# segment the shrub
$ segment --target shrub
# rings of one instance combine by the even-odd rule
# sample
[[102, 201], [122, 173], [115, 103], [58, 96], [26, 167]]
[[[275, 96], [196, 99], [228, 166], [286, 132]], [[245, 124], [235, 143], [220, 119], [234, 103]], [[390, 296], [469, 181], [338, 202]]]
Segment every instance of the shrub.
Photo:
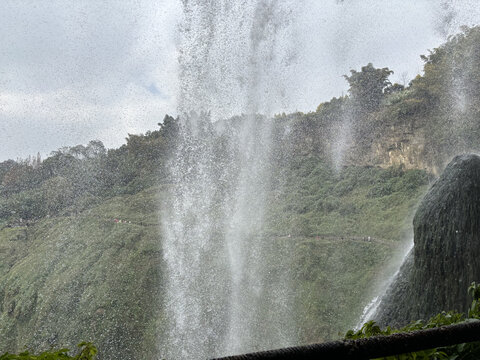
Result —
[[[387, 328], [382, 330], [374, 321], [370, 321], [364, 324], [361, 329], [357, 331], [350, 330], [346, 333], [345, 338], [351, 340], [366, 338], [373, 336], [386, 335], [402, 332], [408, 332], [444, 326], [469, 321], [480, 319], [480, 285], [473, 282], [467, 291], [473, 298], [472, 304], [469, 310], [466, 318], [464, 314], [451, 311], [449, 312], [443, 312], [434, 316], [426, 323], [420, 320], [413, 322], [405, 327], [398, 329]], [[443, 359], [459, 360], [462, 359], [476, 359], [480, 358], [480, 342], [474, 342], [439, 348], [424, 350], [417, 352], [382, 358], [387, 360], [402, 359], [400, 360]]]
[[91, 343], [87, 342], [83, 342], [78, 345], [80, 349], [79, 353], [75, 356], [68, 355], [70, 350], [66, 348], [62, 349], [43, 352], [38, 355], [31, 354], [27, 351], [17, 354], [19, 355], [6, 353], [0, 356], [0, 360], [61, 360], [65, 359], [80, 360], [94, 360], [97, 353], [97, 348]]

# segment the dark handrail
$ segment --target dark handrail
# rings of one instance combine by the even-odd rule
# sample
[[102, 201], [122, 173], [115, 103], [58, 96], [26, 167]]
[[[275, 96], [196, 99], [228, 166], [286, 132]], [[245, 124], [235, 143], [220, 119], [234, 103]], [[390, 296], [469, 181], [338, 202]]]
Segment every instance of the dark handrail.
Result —
[[280, 349], [214, 359], [215, 360], [289, 359], [303, 360], [308, 359], [369, 359], [389, 356], [469, 342], [480, 341], [480, 321], [476, 320], [458, 324], [429, 329], [410, 332], [393, 334], [386, 336], [378, 336], [354, 340], [343, 340], [303, 346]]

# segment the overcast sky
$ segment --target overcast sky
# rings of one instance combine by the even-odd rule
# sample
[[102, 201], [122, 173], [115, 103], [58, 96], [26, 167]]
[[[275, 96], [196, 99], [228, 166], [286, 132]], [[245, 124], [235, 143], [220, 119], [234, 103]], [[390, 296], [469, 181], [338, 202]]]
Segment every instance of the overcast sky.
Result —
[[[178, 25], [182, 20], [181, 0], [100, 1], [52, 1], [2, 0], [0, 7], [0, 160], [27, 156], [40, 152], [45, 155], [62, 146], [71, 146], [99, 138], [108, 147], [116, 147], [123, 143], [127, 133], [139, 133], [155, 129], [166, 113], [177, 115], [178, 75]], [[377, 67], [387, 66], [396, 72], [391, 79], [402, 82], [404, 78], [412, 79], [423, 67], [419, 55], [439, 45], [462, 24], [480, 23], [480, 11], [476, 1], [390, 0], [305, 0], [293, 23], [297, 55], [286, 90], [291, 94], [288, 109], [274, 109], [274, 111], [313, 111], [320, 102], [342, 94], [348, 88], [342, 75], [371, 62]]]

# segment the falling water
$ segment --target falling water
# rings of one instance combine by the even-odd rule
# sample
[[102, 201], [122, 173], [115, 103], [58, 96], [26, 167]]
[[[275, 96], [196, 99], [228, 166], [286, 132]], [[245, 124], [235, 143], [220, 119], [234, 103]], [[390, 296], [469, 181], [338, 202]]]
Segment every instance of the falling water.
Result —
[[[179, 110], [181, 117], [180, 143], [172, 159], [170, 169], [173, 182], [171, 198], [163, 204], [162, 225], [165, 261], [168, 274], [165, 305], [167, 316], [165, 336], [160, 347], [160, 354], [170, 359], [203, 358], [289, 345], [295, 343], [292, 327], [288, 272], [277, 275], [273, 280], [268, 258], [281, 259], [282, 248], [269, 245], [269, 240], [261, 239], [267, 191], [271, 181], [270, 166], [272, 131], [270, 121], [255, 113], [261, 112], [269, 114], [271, 110], [281, 108], [288, 101], [283, 81], [284, 71], [291, 61], [290, 53], [293, 42], [290, 22], [293, 17], [291, 4], [282, 1], [250, 0], [232, 2], [227, 0], [205, 1], [184, 1], [183, 5], [184, 18], [180, 31], [180, 83]], [[211, 122], [240, 113], [248, 114], [223, 122]]]
[[342, 117], [338, 123], [333, 126], [332, 131], [332, 136], [334, 140], [332, 144], [331, 154], [332, 162], [335, 170], [339, 172], [341, 168], [345, 165], [345, 160], [346, 154], [349, 150], [352, 142], [352, 122], [354, 115], [351, 109], [347, 109], [343, 108], [342, 111]]
[[404, 249], [398, 255], [398, 264], [396, 267], [396, 271], [381, 284], [377, 293], [373, 298], [364, 308], [361, 316], [358, 322], [355, 327], [355, 330], [359, 330], [366, 322], [371, 320], [375, 320], [375, 316], [380, 305], [385, 296], [387, 291], [390, 286], [397, 278], [400, 274], [400, 270], [402, 266], [405, 262], [412, 250], [414, 245], [413, 238]]
[[201, 1], [189, 1], [183, 0], [184, 21], [180, 30], [181, 34], [180, 55], [180, 84], [179, 109], [181, 113], [201, 110], [210, 111], [214, 120], [244, 113], [252, 114], [257, 112], [268, 113], [273, 109], [280, 110], [288, 105], [288, 95], [286, 91], [287, 74], [286, 69], [295, 60], [295, 45], [293, 37], [294, 33], [291, 23], [295, 18], [295, 11], [299, 11], [302, 2], [259, 0], [227, 1], [223, 0]]

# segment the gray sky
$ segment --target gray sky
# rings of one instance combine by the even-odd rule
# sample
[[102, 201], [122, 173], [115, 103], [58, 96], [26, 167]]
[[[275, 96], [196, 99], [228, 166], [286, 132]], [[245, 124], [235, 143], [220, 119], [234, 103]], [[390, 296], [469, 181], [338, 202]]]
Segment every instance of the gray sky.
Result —
[[[156, 129], [165, 113], [176, 115], [179, 82], [178, 76], [177, 27], [182, 18], [181, 0], [123, 1], [50, 1], [2, 0], [0, 7], [0, 160], [27, 156], [40, 152], [44, 155], [64, 145], [70, 146], [96, 139], [102, 140], [107, 147], [118, 147], [129, 133], [138, 133]], [[371, 62], [377, 67], [387, 66], [396, 72], [391, 79], [402, 82], [402, 75], [410, 79], [422, 70], [420, 55], [441, 44], [447, 35], [455, 31], [459, 25], [479, 23], [480, 17], [477, 1], [385, 0], [306, 0], [292, 25], [295, 36], [296, 61], [289, 69], [287, 91], [289, 95], [289, 108], [279, 108], [272, 111], [313, 111], [320, 102], [342, 94], [347, 88], [342, 75]]]

